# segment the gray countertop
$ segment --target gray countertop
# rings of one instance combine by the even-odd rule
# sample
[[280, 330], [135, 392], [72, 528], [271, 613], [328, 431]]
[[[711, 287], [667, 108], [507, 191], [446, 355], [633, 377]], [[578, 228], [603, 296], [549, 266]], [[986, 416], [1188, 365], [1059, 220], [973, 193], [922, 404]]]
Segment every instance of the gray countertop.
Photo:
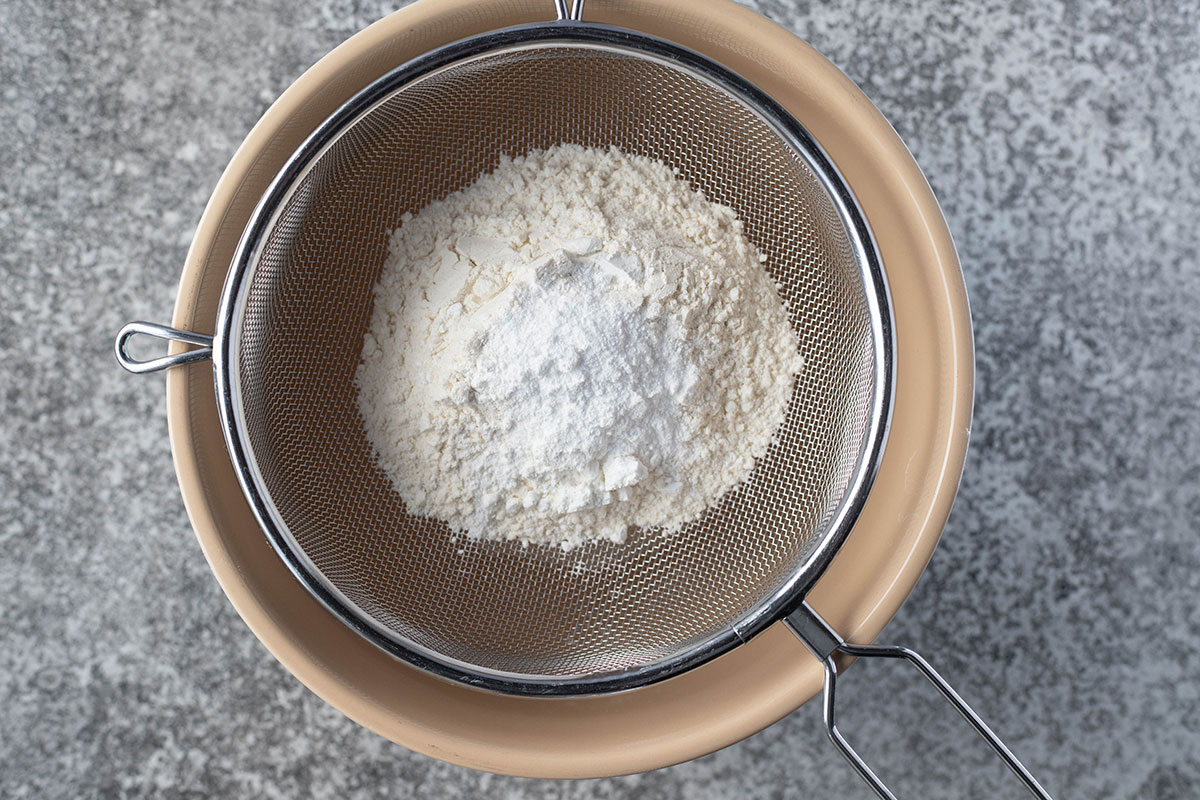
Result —
[[[1163, 800], [1200, 796], [1200, 198], [1200, 4], [1106, 2], [760, 2], [751, 5], [813, 43], [862, 86], [910, 145], [943, 204], [962, 257], [977, 333], [978, 384], [972, 444], [959, 498], [928, 572], [884, 636], [929, 652], [1058, 797]], [[304, 689], [258, 643], [224, 599], [192, 535], [173, 476], [165, 422], [163, 381], [124, 375], [111, 358], [111, 336], [128, 318], [167, 320], [190, 235], [221, 169], [266, 105], [311, 62], [387, 11], [390, 4], [341, 0], [258, 3], [130, 0], [116, 4], [8, 0], [0, 10], [0, 364], [0, 797], [234, 797], [777, 798], [870, 796], [825, 742], [815, 704], [723, 752], [643, 776], [576, 782], [513, 779], [473, 772], [406, 751], [355, 725]], [[844, 727], [904, 797], [1023, 797], [962, 724], [903, 670], [870, 664], [847, 675]]]

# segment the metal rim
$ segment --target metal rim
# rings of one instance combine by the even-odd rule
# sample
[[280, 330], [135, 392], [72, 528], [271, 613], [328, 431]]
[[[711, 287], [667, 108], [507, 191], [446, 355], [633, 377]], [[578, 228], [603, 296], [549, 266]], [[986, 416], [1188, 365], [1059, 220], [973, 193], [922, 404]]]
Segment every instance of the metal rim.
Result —
[[[704, 663], [741, 644], [801, 605], [844, 541], [860, 511], [878, 468], [891, 416], [894, 366], [892, 319], [887, 285], [871, 231], [852, 193], [823, 149], [787, 111], [747, 81], [704, 56], [659, 38], [611, 26], [572, 20], [518, 26], [475, 36], [441, 47], [398, 67], [365, 88], [321, 124], [290, 157], [258, 203], [239, 242], [220, 300], [213, 351], [215, 384], [222, 429], [238, 481], [271, 546], [308, 592], [344, 623], [389, 654], [446, 679], [499, 692], [524, 695], [585, 695], [622, 691], [660, 681]], [[798, 154], [828, 192], [862, 266], [873, 331], [876, 377], [866, 441], [843, 500], [822, 540], [786, 584], [722, 634], [669, 659], [598, 676], [520, 676], [487, 669], [438, 655], [377, 625], [319, 573], [292, 538], [271, 501], [247, 441], [235, 354], [244, 296], [262, 240], [299, 180], [346, 127], [409, 83], [454, 63], [520, 46], [574, 45], [606, 48], [658, 61], [721, 88], [769, 124]]]

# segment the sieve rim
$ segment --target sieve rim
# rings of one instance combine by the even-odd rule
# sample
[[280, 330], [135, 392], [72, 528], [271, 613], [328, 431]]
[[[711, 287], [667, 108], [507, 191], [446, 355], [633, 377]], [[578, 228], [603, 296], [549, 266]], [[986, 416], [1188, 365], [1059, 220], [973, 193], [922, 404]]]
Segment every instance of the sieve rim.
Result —
[[[433, 50], [403, 64], [368, 85], [324, 120], [288, 159], [259, 200], [238, 243], [218, 306], [213, 353], [215, 385], [222, 430], [238, 482], [269, 544], [305, 589], [343, 623], [389, 654], [440, 677], [471, 686], [517, 695], [589, 695], [627, 690], [669, 678], [712, 659], [746, 641], [797, 608], [839, 550], [862, 507], [877, 472], [891, 418], [894, 383], [893, 321], [887, 284], [873, 235], [857, 202], [832, 160], [801, 124], [772, 98], [732, 71], [702, 55], [661, 38], [613, 26], [574, 20], [514, 26], [469, 37]], [[720, 89], [767, 123], [803, 161], [827, 193], [845, 229], [862, 274], [871, 327], [875, 375], [864, 442], [841, 504], [810, 554], [782, 586], [721, 633], [665, 659], [622, 670], [588, 675], [527, 675], [486, 668], [437, 653], [377, 623], [322, 575], [293, 537], [272, 501], [251, 446], [242, 404], [237, 348], [246, 296], [264, 240], [293, 191], [321, 155], [354, 123], [410, 84], [451, 66], [498, 53], [553, 46], [605, 49], [660, 63]]]

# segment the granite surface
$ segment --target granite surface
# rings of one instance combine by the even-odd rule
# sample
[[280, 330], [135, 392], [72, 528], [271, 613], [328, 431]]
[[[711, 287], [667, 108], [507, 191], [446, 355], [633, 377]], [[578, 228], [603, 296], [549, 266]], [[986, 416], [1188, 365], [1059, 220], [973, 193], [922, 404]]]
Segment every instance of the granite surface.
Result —
[[[957, 239], [973, 306], [979, 374], [973, 439], [960, 496], [931, 567], [885, 636], [930, 652], [1059, 798], [1200, 798], [1200, 265], [1200, 6], [1194, 2], [849, 0], [839, 3], [760, 0], [751, 5], [809, 40], [847, 72], [893, 121], [932, 181]], [[825, 742], [815, 705], [720, 753], [647, 775], [579, 782], [521, 780], [475, 773], [406, 751], [356, 726], [304, 689], [258, 644], [224, 599], [191, 534], [171, 468], [161, 379], [127, 376], [111, 360], [111, 336], [128, 319], [168, 320], [184, 251], [210, 190], [238, 142], [272, 99], [309, 64], [392, 5], [354, 0], [53, 2], [5, 0], [0, 18], [0, 533], [0, 798], [164, 797], [765, 798], [870, 796]], [[902, 795], [941, 798], [1024, 796], [963, 725], [899, 668], [858, 666], [847, 677], [844, 727]]]

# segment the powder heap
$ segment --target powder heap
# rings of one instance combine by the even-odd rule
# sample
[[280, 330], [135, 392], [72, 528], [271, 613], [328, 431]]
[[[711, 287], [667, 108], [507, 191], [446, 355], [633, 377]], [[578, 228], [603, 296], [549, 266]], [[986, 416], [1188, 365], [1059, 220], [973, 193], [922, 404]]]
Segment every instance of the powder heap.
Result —
[[631, 526], [677, 530], [746, 478], [781, 424], [801, 360], [779, 291], [732, 209], [710, 202], [661, 162], [608, 150], [562, 145], [502, 162], [473, 184], [402, 219], [375, 291], [373, 315], [357, 376], [360, 412], [381, 466], [413, 514], [435, 517], [472, 536], [572, 548], [591, 539], [622, 541]]

